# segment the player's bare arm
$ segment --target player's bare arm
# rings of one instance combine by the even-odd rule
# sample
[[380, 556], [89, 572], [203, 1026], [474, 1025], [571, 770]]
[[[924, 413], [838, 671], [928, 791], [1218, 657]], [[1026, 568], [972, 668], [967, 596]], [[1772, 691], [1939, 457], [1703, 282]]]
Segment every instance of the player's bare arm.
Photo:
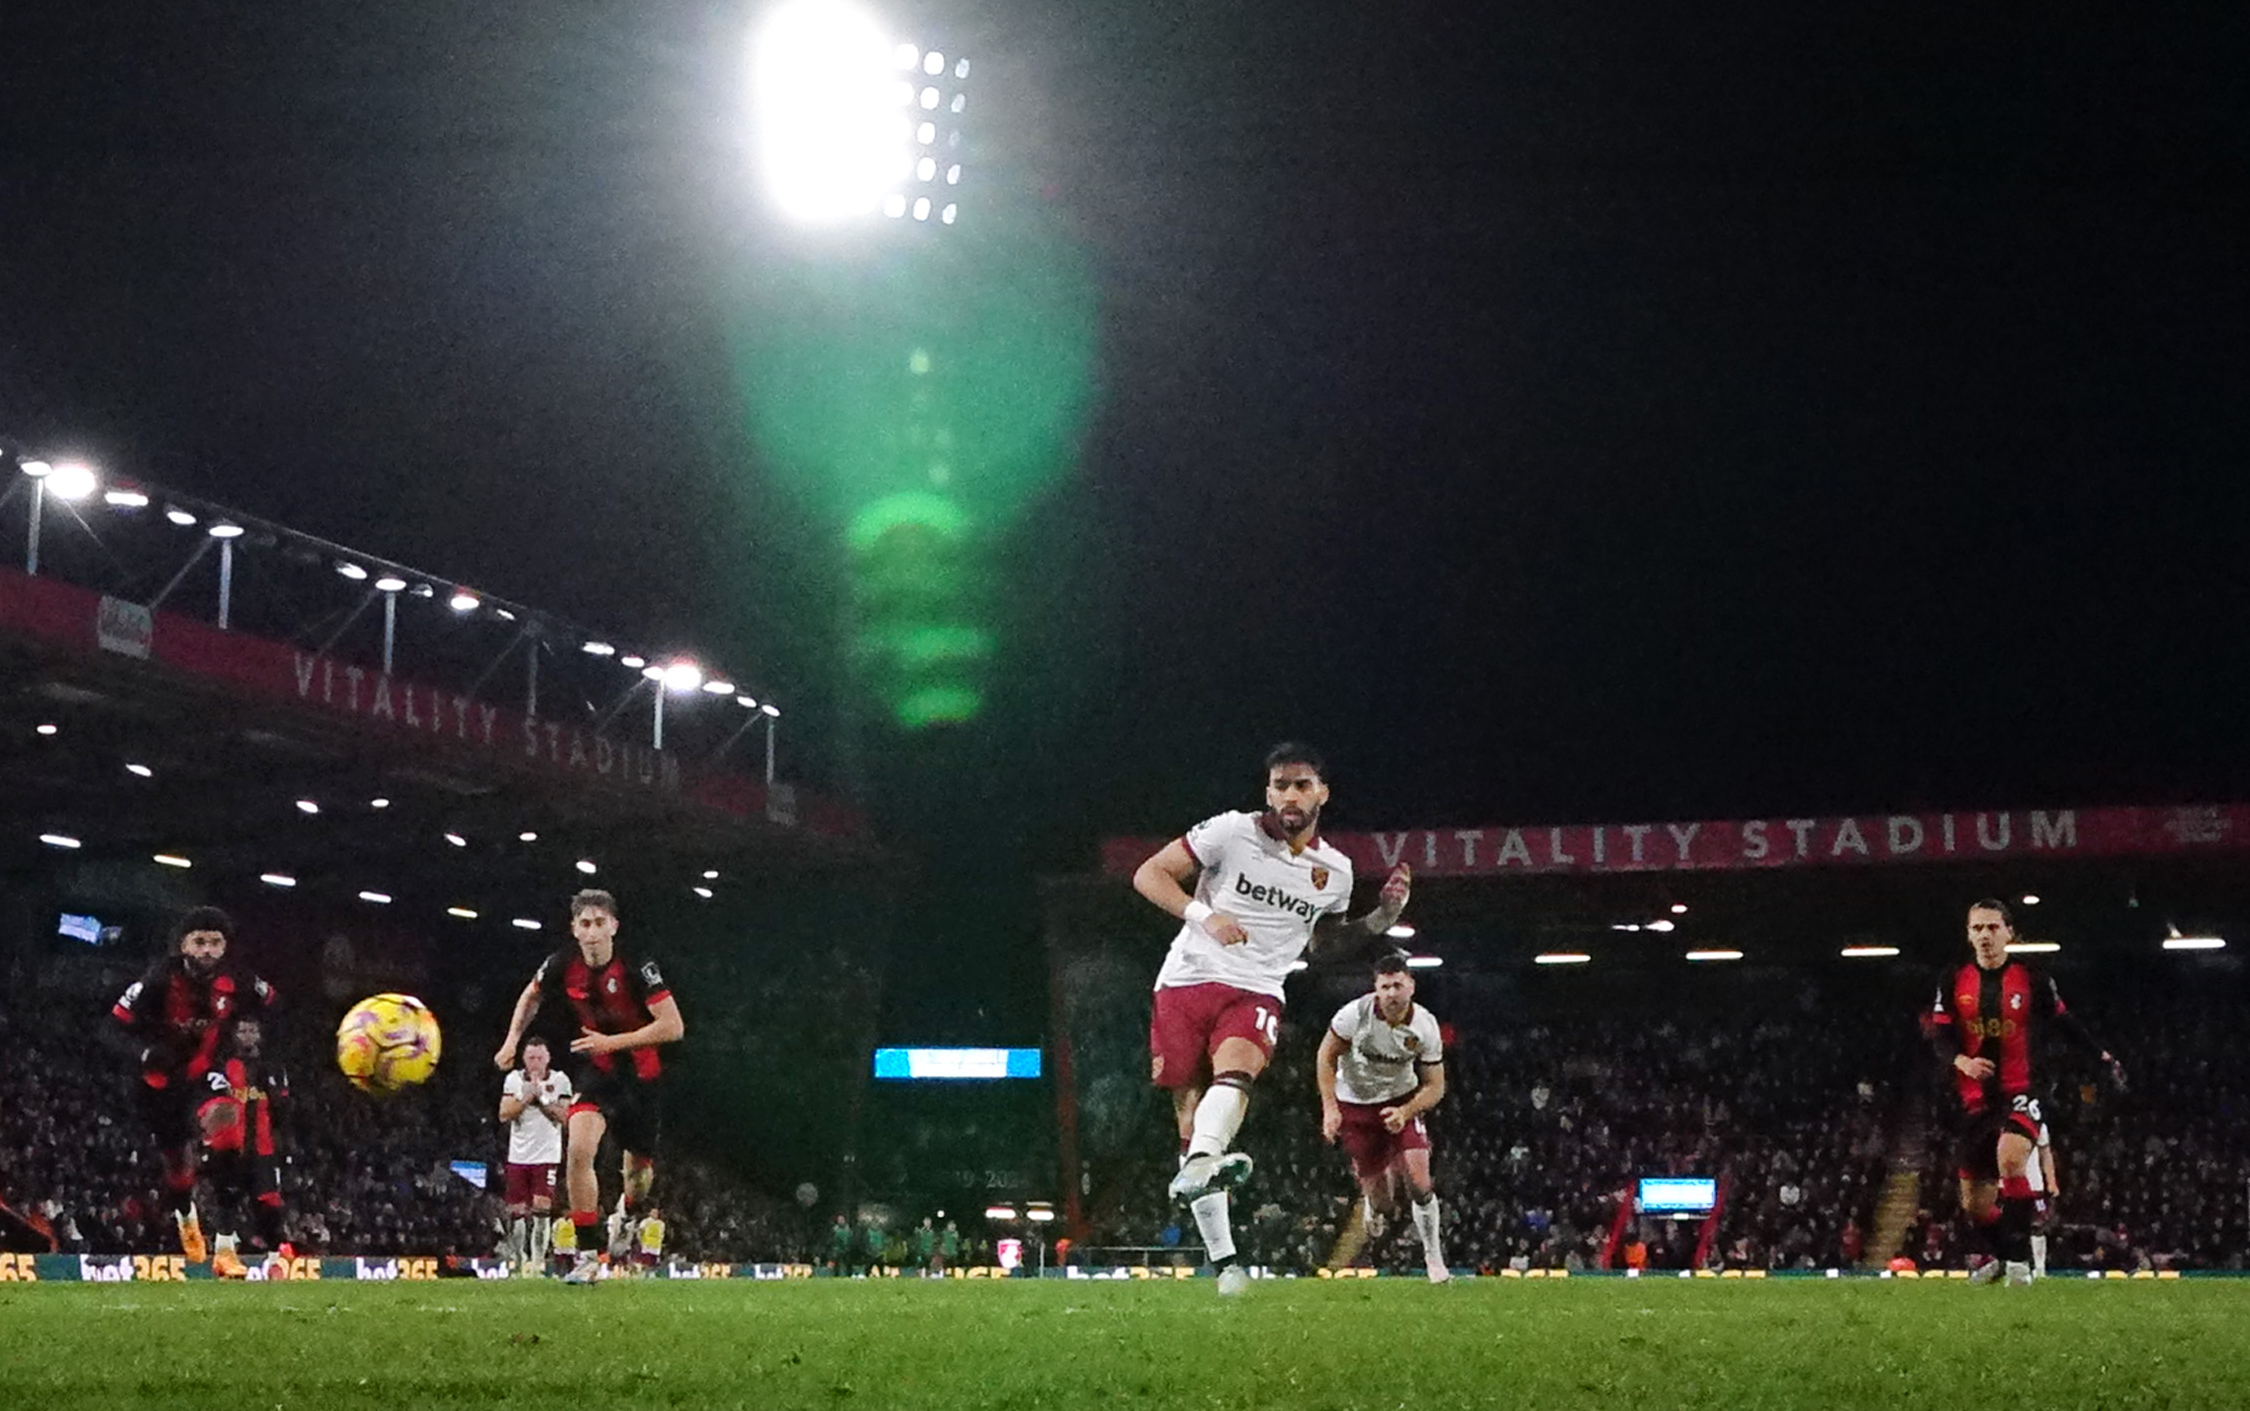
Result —
[[1443, 1063], [1430, 1064], [1422, 1070], [1420, 1086], [1406, 1101], [1396, 1106], [1382, 1109], [1380, 1115], [1387, 1130], [1395, 1133], [1400, 1131], [1409, 1123], [1436, 1106], [1446, 1094], [1446, 1082]]
[[1366, 945], [1369, 939], [1383, 936], [1396, 923], [1408, 904], [1411, 891], [1411, 867], [1401, 863], [1391, 871], [1380, 890], [1378, 906], [1359, 918], [1347, 920], [1334, 915], [1324, 916], [1314, 926], [1309, 947], [1310, 956], [1316, 960], [1346, 958]]
[[495, 1066], [505, 1072], [513, 1069], [521, 1039], [539, 1005], [541, 993], [536, 977], [523, 990], [514, 1008], [506, 1037], [494, 1056]]
[[1321, 1136], [1325, 1143], [1334, 1144], [1341, 1130], [1342, 1116], [1336, 1093], [1337, 1070], [1349, 1042], [1331, 1030], [1326, 1031], [1316, 1056], [1315, 1073], [1321, 1104]]
[[511, 1095], [504, 1095], [499, 1103], [498, 1120], [503, 1123], [513, 1122], [526, 1110], [527, 1104], [524, 1099]]
[[637, 1029], [617, 1034], [607, 1034], [584, 1028], [570, 1046], [573, 1052], [587, 1054], [609, 1053], [623, 1050], [650, 1047], [677, 1041], [684, 1035], [684, 1024], [675, 1001], [668, 994], [648, 1005], [651, 1021]]
[[1201, 869], [1183, 840], [1176, 839], [1140, 864], [1132, 879], [1137, 892], [1169, 915], [1200, 926], [1213, 940], [1225, 945], [1239, 944], [1248, 939], [1237, 920], [1227, 913], [1216, 911], [1197, 901], [1187, 889]]

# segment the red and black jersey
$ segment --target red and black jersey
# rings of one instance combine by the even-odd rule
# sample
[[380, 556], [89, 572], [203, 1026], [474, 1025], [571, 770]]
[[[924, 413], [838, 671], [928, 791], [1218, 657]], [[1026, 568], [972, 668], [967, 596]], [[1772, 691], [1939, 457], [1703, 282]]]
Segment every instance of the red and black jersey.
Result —
[[[559, 993], [568, 998], [580, 1027], [604, 1034], [628, 1033], [653, 1022], [652, 1005], [669, 997], [670, 991], [654, 958], [645, 955], [633, 956], [614, 944], [609, 962], [597, 968], [588, 964], [575, 946], [554, 953], [541, 966], [533, 980], [543, 994]], [[662, 1074], [660, 1050], [652, 1046], [586, 1056], [599, 1071], [650, 1081]], [[629, 1059], [629, 1065], [620, 1065], [620, 1058]]]
[[238, 1105], [235, 1118], [205, 1140], [213, 1150], [240, 1151], [265, 1158], [275, 1154], [273, 1126], [276, 1105], [287, 1101], [289, 1093], [285, 1069], [261, 1056], [247, 1056], [236, 1052], [217, 1063], [201, 1080], [208, 1095], [205, 1101], [226, 1100]]
[[149, 1041], [143, 1052], [143, 1082], [153, 1088], [163, 1088], [202, 1078], [213, 1070], [222, 1036], [234, 1020], [245, 1015], [260, 1015], [274, 1008], [277, 996], [272, 986], [249, 970], [222, 962], [210, 975], [191, 975], [181, 955], [164, 956], [122, 994], [111, 1010], [114, 1018]]
[[1997, 970], [1986, 970], [1971, 961], [1942, 974], [1929, 1018], [1933, 1042], [1948, 1065], [1956, 1055], [1990, 1058], [1995, 1067], [1991, 1077], [1979, 1080], [1950, 1067], [1957, 1095], [1969, 1114], [2006, 1110], [2008, 1098], [2033, 1091], [2037, 1045], [2049, 1027], [2066, 1034], [2094, 1053], [2101, 1050], [2065, 1005], [2051, 977], [2013, 959]]

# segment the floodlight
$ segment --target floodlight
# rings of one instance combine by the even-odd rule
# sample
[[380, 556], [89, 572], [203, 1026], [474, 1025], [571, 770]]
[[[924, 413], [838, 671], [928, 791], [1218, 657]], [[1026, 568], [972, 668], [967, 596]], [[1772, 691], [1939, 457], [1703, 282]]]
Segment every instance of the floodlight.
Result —
[[762, 713], [770, 718], [778, 718], [781, 713], [777, 707], [770, 703], [766, 703], [759, 706]]
[[705, 682], [702, 669], [692, 661], [674, 661], [662, 669], [661, 678], [666, 688], [676, 692], [686, 692], [698, 689]]
[[641, 673], [644, 678], [653, 681], [662, 681], [666, 673], [665, 668], [652, 664], [644, 664], [641, 669]]
[[717, 869], [707, 869], [702, 874], [704, 880], [716, 880], [720, 875]]
[[1687, 905], [1683, 903], [1673, 903], [1670, 908], [1671, 912], [1675, 915], [1679, 915], [1686, 914], [1689, 909]]
[[436, 590], [432, 584], [424, 582], [415, 584], [412, 589], [413, 595], [425, 599], [434, 598]]
[[905, 166], [907, 129], [899, 111], [896, 75], [906, 48], [887, 38], [873, 16], [838, 0], [797, 0], [774, 11], [758, 35], [753, 64], [753, 90], [760, 157], [768, 187], [784, 211], [795, 219], [824, 225], [871, 213]]
[[475, 909], [459, 906], [452, 906], [447, 908], [447, 914], [455, 918], [473, 920], [478, 918], [479, 914]]
[[612, 644], [597, 640], [589, 640], [582, 645], [582, 651], [587, 654], [602, 657], [610, 657], [616, 655], [616, 649]]
[[1013, 1207], [1004, 1205], [994, 1205], [986, 1208], [984, 1212], [985, 1216], [988, 1220], [1001, 1221], [1011, 1221], [1017, 1218], [1016, 1212]]
[[144, 780], [154, 777], [152, 768], [144, 764], [135, 762], [126, 764], [126, 771]]
[[336, 563], [336, 572], [347, 579], [354, 581], [365, 581], [369, 576], [368, 571], [362, 566], [354, 562], [344, 560]]
[[1391, 926], [1385, 931], [1386, 936], [1397, 939], [1404, 939], [1413, 937], [1417, 932], [1417, 928], [1410, 924], [1401, 922]]
[[526, 843], [531, 843], [537, 841], [538, 835], [535, 831], [526, 831], [519, 833], [519, 841]]
[[370, 808], [378, 810], [387, 809], [390, 804], [390, 799], [382, 797], [378, 797], [370, 800]]
[[933, 76], [941, 75], [945, 68], [945, 59], [941, 52], [933, 50], [924, 56], [922, 67], [924, 73]]
[[2022, 904], [2027, 905], [2038, 905], [2042, 899], [2037, 894], [2027, 894], [2022, 897]]
[[307, 815], [317, 815], [320, 811], [320, 807], [317, 801], [308, 798], [296, 800], [295, 806], [299, 811]]
[[2061, 950], [2059, 943], [2035, 941], [2008, 942], [2004, 947], [2005, 952], [2010, 954], [2039, 953], [2052, 953]]
[[637, 655], [626, 655], [619, 658], [620, 664], [626, 668], [638, 670], [644, 668], [647, 664], [646, 658]]
[[708, 900], [712, 898], [714, 894], [711, 888], [699, 885], [691, 888], [692, 892], [701, 899]]
[[1024, 1218], [1029, 1221], [1037, 1223], [1052, 1222], [1055, 1218], [1055, 1213], [1053, 1209], [1048, 1207], [1031, 1207], [1025, 1211]]
[[363, 890], [358, 893], [359, 899], [373, 904], [389, 904], [393, 898], [388, 894], [370, 890]]
[[195, 514], [175, 506], [166, 509], [166, 517], [172, 524], [182, 527], [192, 527], [198, 522]]
[[918, 102], [923, 109], [933, 111], [937, 108], [942, 97], [938, 89], [934, 87], [925, 87], [919, 94]]
[[275, 872], [261, 873], [260, 880], [267, 885], [283, 889], [292, 888], [297, 885], [296, 880], [292, 875]]
[[918, 221], [927, 221], [931, 213], [933, 203], [926, 197], [917, 197], [911, 207], [913, 218]]
[[934, 158], [924, 155], [917, 163], [915, 169], [916, 179], [923, 182], [929, 182], [935, 179], [937, 172], [937, 166]]
[[592, 875], [598, 871], [596, 863], [590, 859], [579, 859], [575, 865], [576, 869], [583, 874]]
[[1742, 960], [1744, 952], [1734, 949], [1700, 949], [1687, 951], [1684, 956], [1687, 960], [1696, 962], [1729, 961]]
[[1541, 965], [1572, 965], [1589, 963], [1591, 958], [1590, 954], [1578, 952], [1551, 952], [1540, 954], [1534, 957], [1534, 963]]
[[81, 500], [91, 495], [98, 487], [97, 479], [91, 467], [79, 461], [66, 461], [54, 464], [50, 472], [44, 477], [46, 494], [68, 501]]
[[1442, 957], [1431, 955], [1417, 955], [1408, 957], [1406, 964], [1411, 969], [1429, 969], [1440, 968], [1444, 964]]
[[449, 600], [449, 606], [455, 613], [466, 613], [474, 611], [480, 604], [480, 600], [475, 594], [465, 590], [456, 590]]
[[702, 681], [701, 688], [706, 693], [717, 695], [731, 695], [735, 693], [735, 687], [733, 683], [717, 678]]
[[1675, 924], [1671, 920], [1662, 918], [1644, 924], [1643, 929], [1661, 933], [1669, 932], [1675, 929]]
[[916, 132], [916, 139], [918, 143], [926, 146], [934, 144], [936, 136], [936, 128], [934, 123], [926, 121], [919, 125]]
[[958, 206], [950, 203], [943, 207], [940, 213], [941, 223], [948, 225], [955, 223], [958, 215]]
[[242, 526], [226, 521], [211, 524], [207, 531], [210, 537], [222, 540], [228, 540], [241, 537], [245, 532]]
[[464, 836], [454, 832], [448, 832], [443, 835], [448, 843], [458, 848], [464, 848], [468, 845], [468, 841]]
[[961, 178], [962, 168], [960, 164], [956, 163], [948, 167], [945, 178], [947, 185], [957, 185]]
[[892, 218], [900, 218], [904, 216], [907, 206], [906, 199], [903, 194], [893, 193], [884, 198], [883, 209], [885, 215]]
[[44, 478], [52, 474], [53, 466], [45, 460], [31, 459], [20, 462], [21, 473], [35, 479]]
[[59, 727], [51, 723], [43, 723], [34, 728], [36, 733], [42, 736], [53, 736], [58, 733]]
[[1839, 953], [1843, 958], [1879, 958], [1894, 957], [1900, 954], [1899, 948], [1892, 946], [1868, 945], [1842, 947]]
[[737, 703], [748, 709], [755, 709], [758, 705], [756, 699], [746, 694], [736, 696]]
[[2222, 936], [2179, 936], [2175, 935], [2162, 941], [2162, 948], [2169, 951], [2195, 951], [2223, 949], [2227, 943]]
[[150, 497], [144, 492], [129, 488], [117, 488], [105, 492], [104, 497], [105, 502], [113, 507], [126, 508], [146, 508], [150, 503]]
[[518, 917], [511, 920], [511, 925], [516, 928], [531, 931], [541, 930], [541, 923], [535, 919]]
[[39, 841], [48, 846], [68, 850], [76, 850], [82, 846], [81, 840], [72, 836], [53, 833], [46, 833], [39, 836]]
[[386, 575], [375, 580], [374, 586], [377, 590], [387, 593], [397, 593], [404, 590], [407, 586], [406, 580], [394, 575]]

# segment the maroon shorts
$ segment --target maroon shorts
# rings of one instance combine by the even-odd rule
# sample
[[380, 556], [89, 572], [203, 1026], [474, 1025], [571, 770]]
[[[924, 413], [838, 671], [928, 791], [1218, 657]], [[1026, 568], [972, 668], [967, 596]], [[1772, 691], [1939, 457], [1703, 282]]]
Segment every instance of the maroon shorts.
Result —
[[542, 1200], [551, 1207], [557, 1183], [557, 1164], [522, 1164], [510, 1162], [504, 1166], [504, 1203], [512, 1208], [529, 1208]]
[[1402, 1097], [1386, 1103], [1368, 1104], [1338, 1101], [1343, 1117], [1339, 1135], [1342, 1144], [1351, 1158], [1356, 1176], [1363, 1182], [1373, 1180], [1387, 1170], [1407, 1151], [1430, 1149], [1430, 1143], [1424, 1121], [1418, 1116], [1410, 1120], [1395, 1134], [1384, 1126], [1381, 1114], [1384, 1109], [1401, 1105], [1410, 1099]]
[[1228, 1038], [1243, 1038], [1258, 1045], [1264, 1058], [1270, 1060], [1276, 1043], [1283, 1004], [1281, 999], [1216, 983], [1160, 988], [1154, 992], [1150, 1032], [1152, 1082], [1162, 1088], [1176, 1089], [1206, 1084], [1211, 1077], [1210, 1056]]

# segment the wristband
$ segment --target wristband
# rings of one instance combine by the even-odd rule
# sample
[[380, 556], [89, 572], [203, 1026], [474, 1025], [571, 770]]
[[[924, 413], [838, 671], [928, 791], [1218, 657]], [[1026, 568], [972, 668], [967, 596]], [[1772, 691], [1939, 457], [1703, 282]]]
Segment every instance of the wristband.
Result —
[[1212, 908], [1198, 899], [1191, 899], [1183, 911], [1183, 920], [1202, 930], [1205, 924], [1214, 913]]

